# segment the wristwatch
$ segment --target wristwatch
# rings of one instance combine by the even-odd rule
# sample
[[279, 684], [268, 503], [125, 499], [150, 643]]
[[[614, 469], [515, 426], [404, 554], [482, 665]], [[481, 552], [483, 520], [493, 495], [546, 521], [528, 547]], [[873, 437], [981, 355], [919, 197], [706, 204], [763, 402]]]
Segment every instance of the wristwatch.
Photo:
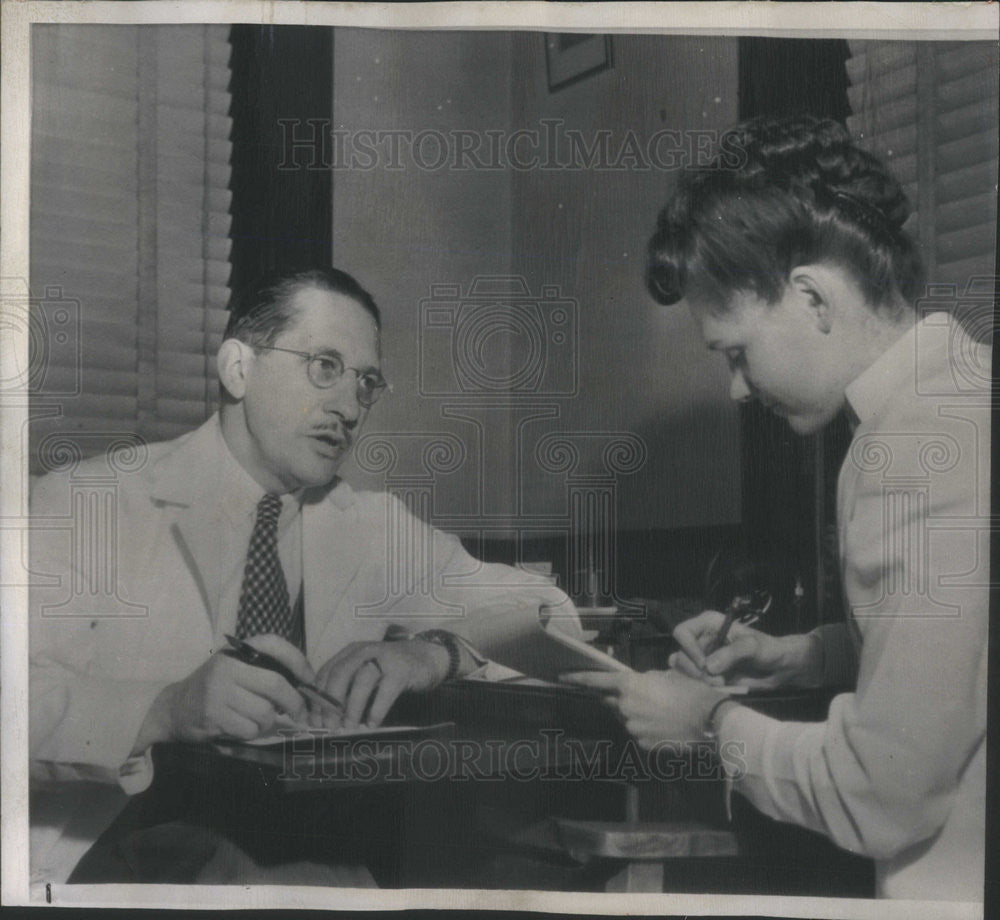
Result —
[[418, 639], [440, 645], [447, 651], [449, 658], [449, 664], [447, 672], [443, 680], [451, 680], [457, 676], [460, 668], [461, 656], [458, 640], [454, 634], [442, 629], [431, 629], [416, 634], [413, 638]]

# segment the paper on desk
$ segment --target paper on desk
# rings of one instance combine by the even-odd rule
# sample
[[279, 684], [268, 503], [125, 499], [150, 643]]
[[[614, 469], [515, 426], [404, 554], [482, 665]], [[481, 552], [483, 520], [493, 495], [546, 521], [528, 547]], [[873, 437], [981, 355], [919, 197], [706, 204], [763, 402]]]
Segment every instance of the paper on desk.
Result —
[[[560, 620], [550, 620], [545, 625], [539, 624], [539, 630], [552, 642], [542, 648], [543, 658], [534, 664], [538, 673], [545, 673], [546, 677], [555, 678], [559, 672], [574, 670], [602, 670], [633, 674], [633, 668], [587, 643], [597, 637], [596, 631], [577, 630], [576, 635], [566, 632]], [[522, 672], [492, 660], [488, 661], [469, 674], [464, 679], [488, 682], [515, 682], [524, 685], [553, 686], [554, 680], [527, 676]], [[747, 694], [748, 688], [741, 686], [723, 686], [718, 688], [721, 692], [733, 695]]]
[[[377, 727], [360, 726], [354, 729], [314, 727], [296, 723], [286, 717], [279, 717], [276, 721], [276, 731], [242, 743], [252, 746], [266, 746], [282, 744], [291, 741], [333, 738], [342, 739], [369, 737], [390, 734], [401, 734], [426, 732], [429, 726], [412, 726], [384, 725]], [[284, 733], [279, 734], [278, 730]]]
[[489, 660], [462, 679], [492, 683], [511, 683], [515, 682], [520, 685], [537, 686], [551, 686], [550, 682], [526, 676], [521, 672], [497, 662]]
[[523, 673], [512, 668], [491, 660], [489, 660], [465, 676], [465, 679], [492, 682], [515, 680], [526, 677]]

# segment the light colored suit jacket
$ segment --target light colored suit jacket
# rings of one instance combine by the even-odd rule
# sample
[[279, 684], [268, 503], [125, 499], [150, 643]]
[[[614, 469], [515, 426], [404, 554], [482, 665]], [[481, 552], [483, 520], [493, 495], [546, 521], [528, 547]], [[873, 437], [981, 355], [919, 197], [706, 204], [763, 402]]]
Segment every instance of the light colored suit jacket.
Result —
[[838, 483], [838, 525], [848, 622], [821, 630], [828, 675], [856, 674], [856, 690], [834, 698], [825, 723], [784, 723], [736, 706], [721, 720], [720, 739], [742, 745], [745, 767], [733, 786], [766, 814], [822, 832], [843, 848], [875, 858], [879, 897], [969, 901], [982, 899], [984, 871], [986, 695], [989, 565], [990, 457], [989, 350], [973, 342], [947, 314], [932, 314], [879, 359], [846, 393], [859, 422]]
[[[202, 427], [174, 441], [150, 445], [144, 464], [100, 457], [38, 480], [32, 492], [32, 552], [30, 706], [31, 756], [36, 775], [121, 781], [130, 792], [146, 787], [151, 776], [148, 758], [129, 758], [136, 734], [153, 700], [165, 686], [188, 675], [225, 644], [217, 610], [221, 588], [217, 557], [221, 490], [218, 421], [215, 416]], [[317, 668], [352, 640], [380, 640], [390, 622], [414, 631], [437, 626], [463, 635], [492, 658], [509, 658], [535, 627], [540, 604], [568, 604], [565, 595], [544, 578], [502, 565], [480, 563], [468, 554], [457, 539], [418, 521], [397, 499], [383, 493], [355, 492], [341, 481], [330, 489], [306, 491], [302, 511], [302, 563], [307, 658]]]

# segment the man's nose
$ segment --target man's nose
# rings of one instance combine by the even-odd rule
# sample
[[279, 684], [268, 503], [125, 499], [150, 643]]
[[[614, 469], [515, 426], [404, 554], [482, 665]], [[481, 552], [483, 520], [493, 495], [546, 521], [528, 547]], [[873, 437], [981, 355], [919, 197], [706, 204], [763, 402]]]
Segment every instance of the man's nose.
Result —
[[326, 413], [338, 414], [345, 424], [352, 426], [359, 420], [362, 408], [357, 396], [357, 376], [349, 369], [333, 386], [326, 391], [322, 407]]
[[730, 391], [729, 395], [731, 399], [738, 402], [745, 402], [751, 399], [753, 395], [753, 391], [742, 370], [739, 367], [732, 369]]

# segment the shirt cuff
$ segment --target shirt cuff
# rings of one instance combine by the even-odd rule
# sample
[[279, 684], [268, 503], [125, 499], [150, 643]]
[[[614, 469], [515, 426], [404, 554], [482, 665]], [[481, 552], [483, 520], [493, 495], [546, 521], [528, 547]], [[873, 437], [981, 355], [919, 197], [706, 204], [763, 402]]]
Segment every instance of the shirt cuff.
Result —
[[846, 687], [853, 686], [857, 672], [857, 653], [845, 623], [823, 625], [811, 631], [808, 635], [818, 639], [823, 656], [822, 679], [822, 686], [831, 687]]
[[118, 784], [127, 795], [134, 795], [144, 791], [151, 785], [153, 777], [153, 766], [151, 750], [147, 749], [140, 754], [130, 757], [118, 768]]

